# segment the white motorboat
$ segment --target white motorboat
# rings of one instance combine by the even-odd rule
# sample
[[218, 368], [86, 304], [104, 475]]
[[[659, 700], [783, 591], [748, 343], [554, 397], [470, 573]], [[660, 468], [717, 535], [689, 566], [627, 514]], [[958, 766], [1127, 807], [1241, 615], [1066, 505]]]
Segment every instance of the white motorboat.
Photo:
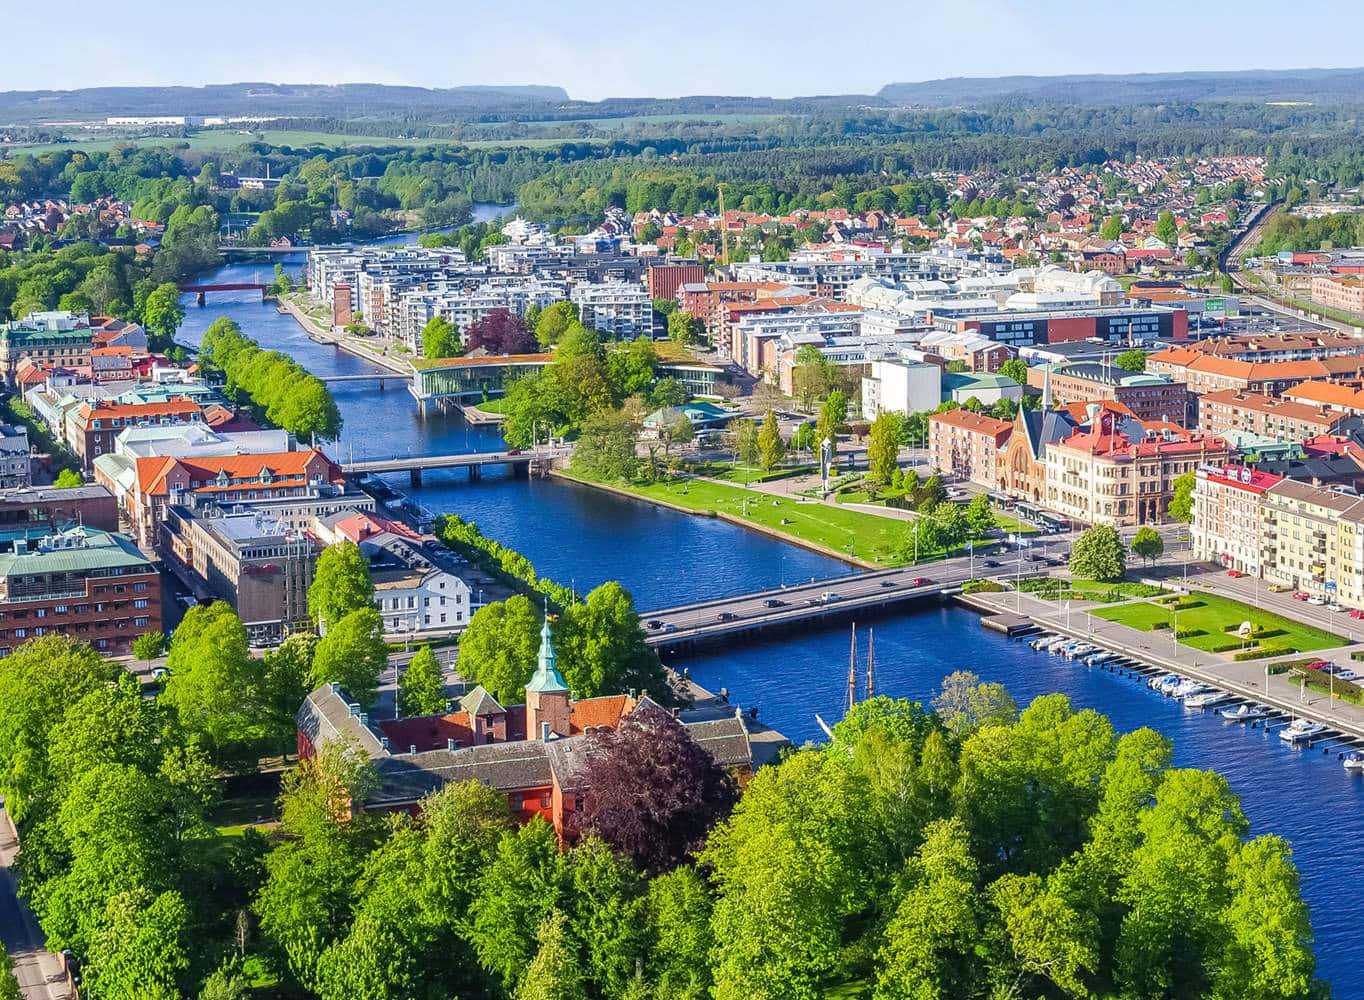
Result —
[[1280, 740], [1295, 744], [1309, 741], [1325, 732], [1328, 727], [1323, 724], [1300, 718], [1294, 720], [1279, 732]]
[[1052, 642], [1055, 636], [1051, 634], [1045, 634], [1028, 642], [1031, 649], [1040, 651], [1043, 647]]
[[1178, 675], [1170, 674], [1160, 678], [1151, 686], [1161, 694], [1169, 695], [1180, 685], [1184, 683], [1184, 679]]
[[1096, 651], [1097, 647], [1087, 643], [1081, 643], [1069, 649], [1066, 654], [1069, 659], [1080, 659]]
[[1184, 679], [1166, 692], [1170, 696], [1181, 700], [1188, 696], [1200, 693], [1206, 689], [1206, 686], [1197, 681], [1190, 679]]
[[1043, 649], [1048, 652], [1054, 652], [1059, 648], [1065, 645], [1071, 641], [1069, 637], [1062, 635], [1058, 635], [1053, 638], [1043, 645]]
[[1096, 666], [1108, 662], [1117, 658], [1117, 654], [1110, 651], [1104, 651], [1102, 650], [1085, 657], [1085, 663], [1090, 666]]
[[1224, 703], [1233, 697], [1227, 692], [1215, 689], [1211, 689], [1186, 697], [1184, 703], [1186, 707], [1200, 709], [1212, 708]]
[[1346, 754], [1342, 760], [1342, 765], [1348, 771], [1359, 773], [1364, 772], [1364, 753], [1357, 751], [1352, 751]]
[[1243, 703], [1233, 708], [1223, 709], [1220, 714], [1225, 720], [1240, 723], [1260, 720], [1266, 717], [1268, 713], [1260, 706]]

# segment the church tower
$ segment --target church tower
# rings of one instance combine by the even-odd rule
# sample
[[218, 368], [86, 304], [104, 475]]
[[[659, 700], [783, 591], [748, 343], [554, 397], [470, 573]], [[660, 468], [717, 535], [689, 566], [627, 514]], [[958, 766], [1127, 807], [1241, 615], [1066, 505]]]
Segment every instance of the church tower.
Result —
[[552, 644], [550, 625], [547, 616], [541, 631], [541, 642], [536, 671], [526, 687], [526, 738], [530, 740], [543, 739], [543, 726], [547, 724], [551, 734], [562, 737], [570, 735], [569, 689], [556, 666], [556, 659]]

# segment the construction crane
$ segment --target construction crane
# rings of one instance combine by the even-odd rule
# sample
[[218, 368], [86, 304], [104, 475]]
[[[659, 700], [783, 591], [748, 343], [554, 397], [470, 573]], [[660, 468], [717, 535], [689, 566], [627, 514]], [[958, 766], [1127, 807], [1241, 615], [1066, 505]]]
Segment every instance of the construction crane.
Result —
[[723, 183], [718, 183], [717, 187], [719, 206], [722, 244], [722, 254], [725, 265], [728, 265], [729, 261], [728, 243], [727, 222], [725, 215], [725, 205], [723, 187]]

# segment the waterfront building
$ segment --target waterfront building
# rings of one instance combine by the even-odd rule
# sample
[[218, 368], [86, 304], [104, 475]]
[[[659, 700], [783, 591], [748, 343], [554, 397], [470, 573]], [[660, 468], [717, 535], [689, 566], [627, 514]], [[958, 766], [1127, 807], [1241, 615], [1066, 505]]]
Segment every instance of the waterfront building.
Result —
[[1262, 498], [1262, 516], [1260, 537], [1262, 576], [1270, 582], [1330, 597], [1355, 606], [1364, 606], [1364, 503], [1359, 497], [1285, 478], [1266, 490]]
[[1293, 401], [1289, 399], [1232, 389], [1204, 394], [1199, 400], [1199, 429], [1209, 433], [1217, 433], [1229, 429], [1243, 430], [1289, 442], [1300, 442], [1316, 436], [1334, 434], [1348, 422], [1359, 423], [1356, 419], [1340, 411]]
[[764, 303], [729, 307], [727, 320], [731, 332], [730, 353], [733, 360], [751, 374], [775, 384], [780, 382], [780, 356], [785, 347], [793, 353], [803, 342], [821, 346], [837, 338], [856, 336], [861, 311], [842, 303], [826, 302], [807, 302], [797, 306], [777, 306]]
[[750, 303], [776, 296], [800, 296], [797, 292], [781, 282], [751, 282], [715, 281], [711, 282], [686, 282], [679, 287], [679, 309], [701, 320], [711, 341], [728, 353], [729, 345], [723, 334], [724, 310], [727, 305], [738, 303]]
[[[585, 793], [583, 759], [589, 731], [616, 728], [629, 718], [644, 721], [655, 712], [661, 720], [670, 713], [641, 692], [574, 699], [557, 665], [548, 622], [543, 626], [537, 667], [526, 689], [526, 704], [502, 707], [482, 686], [469, 690], [449, 712], [416, 718], [381, 720], [368, 715], [336, 684], [323, 685], [310, 693], [297, 715], [299, 756], [307, 759], [332, 740], [344, 739], [370, 757], [379, 778], [377, 790], [360, 807], [383, 811], [415, 811], [422, 797], [454, 781], [478, 780], [507, 795], [513, 816], [524, 823], [539, 815], [552, 824], [562, 843], [574, 812], [581, 809]], [[677, 717], [693, 740], [744, 784], [752, 774], [754, 757], [742, 711], [683, 710]]]
[[962, 409], [934, 414], [928, 418], [928, 438], [929, 460], [931, 468], [942, 474], [977, 483], [992, 489], [999, 484], [998, 461], [1001, 451], [1013, 431], [1013, 423]]
[[420, 288], [404, 291], [397, 297], [395, 334], [418, 356], [423, 352], [422, 334], [426, 325], [433, 317], [440, 316], [462, 332], [497, 309], [523, 316], [532, 304], [543, 308], [568, 297], [568, 286], [562, 282], [548, 282], [535, 277], [485, 279], [476, 284], [462, 283], [446, 287]]
[[125, 536], [86, 526], [72, 525], [34, 539], [16, 538], [8, 552], [0, 553], [0, 657], [8, 654], [29, 639], [59, 632], [88, 643], [107, 655], [126, 654], [136, 636], [162, 628], [161, 577], [155, 565]]
[[1053, 444], [1070, 436], [1080, 425], [1073, 415], [1064, 409], [1053, 409], [1046, 404], [1044, 395], [1044, 405], [1038, 409], [1019, 408], [1013, 422], [1013, 428], [997, 460], [996, 466], [1000, 490], [1010, 496], [1039, 504], [1046, 495], [1047, 449]]
[[1057, 405], [1109, 400], [1121, 404], [1140, 420], [1166, 420], [1181, 424], [1187, 423], [1192, 402], [1185, 386], [1168, 376], [1131, 372], [1108, 363], [1078, 361], [1059, 364], [1033, 366], [1028, 371], [1029, 386], [1039, 389], [1049, 380], [1053, 397]]
[[1226, 568], [1255, 576], [1261, 575], [1261, 528], [1263, 496], [1269, 489], [1282, 481], [1282, 477], [1241, 465], [1203, 466], [1197, 470], [1192, 522], [1190, 528], [1192, 545], [1196, 559], [1216, 563]]
[[293, 629], [308, 626], [307, 591], [312, 581], [318, 548], [306, 534], [258, 512], [228, 514], [214, 504], [167, 504], [157, 548], [199, 600], [221, 600], [233, 605], [252, 643], [277, 643]]
[[1046, 506], [1075, 521], [1121, 527], [1164, 522], [1177, 477], [1207, 463], [1225, 462], [1229, 456], [1228, 443], [1217, 437], [1162, 428], [1134, 442], [1120, 430], [1120, 416], [1108, 410], [1098, 413], [1088, 428], [1047, 446]]
[[609, 281], [597, 284], [578, 283], [573, 286], [569, 299], [579, 307], [579, 318], [583, 325], [601, 331], [608, 336], [617, 339], [633, 339], [640, 336], [652, 337], [653, 317], [652, 301], [642, 285], [624, 281]]

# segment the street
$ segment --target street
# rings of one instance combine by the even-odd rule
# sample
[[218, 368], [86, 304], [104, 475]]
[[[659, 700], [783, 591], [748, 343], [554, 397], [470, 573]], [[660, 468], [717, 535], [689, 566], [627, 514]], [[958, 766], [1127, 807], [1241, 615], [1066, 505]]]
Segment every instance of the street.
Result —
[[26, 1000], [69, 1000], [73, 993], [68, 985], [62, 957], [45, 949], [45, 938], [32, 914], [18, 897], [16, 878], [13, 867], [19, 846], [17, 834], [7, 811], [0, 808], [0, 938], [13, 963], [15, 976]]

